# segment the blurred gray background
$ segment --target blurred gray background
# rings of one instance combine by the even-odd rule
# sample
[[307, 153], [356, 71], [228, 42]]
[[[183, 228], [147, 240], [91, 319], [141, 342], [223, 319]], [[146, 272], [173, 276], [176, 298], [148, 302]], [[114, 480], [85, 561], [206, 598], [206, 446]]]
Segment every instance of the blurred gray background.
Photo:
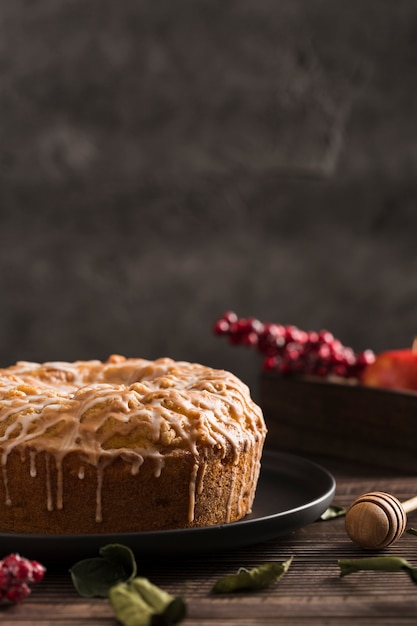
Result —
[[212, 334], [212, 324], [227, 309], [263, 320], [295, 324], [310, 331], [327, 328], [355, 350], [409, 346], [417, 330], [417, 2], [411, 0], [224, 0], [2, 0], [0, 7], [0, 226], [0, 365], [22, 360], [105, 358], [112, 352], [148, 358], [170, 356], [230, 369], [255, 388], [261, 362], [254, 351], [232, 346]]

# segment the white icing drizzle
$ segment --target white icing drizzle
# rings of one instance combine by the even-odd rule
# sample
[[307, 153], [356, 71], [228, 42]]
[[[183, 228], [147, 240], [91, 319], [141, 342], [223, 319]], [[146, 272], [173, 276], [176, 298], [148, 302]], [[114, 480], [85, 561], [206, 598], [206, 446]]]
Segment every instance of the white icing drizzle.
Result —
[[[234, 501], [237, 474], [237, 470], [236, 466], [233, 466], [232, 471], [231, 484], [226, 510], [226, 521], [229, 522], [231, 518], [232, 510], [232, 505]], [[239, 500], [240, 502], [240, 498], [239, 496]]]
[[60, 455], [57, 455], [55, 459], [56, 463], [57, 477], [57, 485], [56, 504], [56, 508], [60, 511], [63, 507], [63, 474], [62, 459]]
[[11, 506], [12, 502], [10, 496], [8, 486], [8, 476], [7, 471], [5, 466], [3, 466], [2, 469], [2, 473], [3, 483], [5, 491], [5, 502], [6, 506]]
[[102, 496], [103, 476], [104, 472], [103, 471], [103, 467], [99, 465], [97, 472], [97, 479], [96, 502], [96, 512], [95, 519], [97, 523], [101, 522], [103, 518], [102, 517]]
[[196, 490], [197, 476], [199, 468], [199, 464], [197, 460], [193, 465], [189, 486], [189, 500], [188, 521], [191, 523], [194, 519], [194, 515], [196, 495]]
[[30, 457], [30, 476], [33, 478], [35, 478], [37, 474], [36, 463], [36, 453], [32, 450], [31, 450], [29, 455]]
[[104, 473], [105, 469], [112, 461], [111, 457], [108, 456], [101, 459], [97, 467], [97, 479], [96, 502], [96, 508], [95, 521], [98, 523], [102, 522], [103, 518], [102, 513], [102, 493], [104, 478]]
[[[12, 506], [7, 468], [8, 459], [13, 449], [29, 455], [29, 473], [35, 479], [37, 475], [36, 458], [40, 452], [46, 453], [46, 504], [48, 511], [65, 507], [63, 468], [66, 456], [72, 452], [78, 453], [81, 461], [77, 478], [84, 479], [86, 464], [95, 467], [97, 472], [96, 521], [102, 521], [102, 493], [106, 467], [118, 457], [130, 464], [131, 475], [137, 475], [146, 458], [154, 464], [154, 475], [159, 478], [164, 466], [164, 455], [179, 447], [191, 453], [194, 459], [189, 486], [189, 521], [193, 522], [196, 496], [204, 490], [204, 464], [199, 451], [215, 446], [223, 457], [232, 452], [234, 465], [238, 464], [240, 451], [247, 445], [254, 449], [255, 442], [265, 439], [266, 431], [261, 410], [251, 399], [246, 385], [229, 372], [186, 362], [176, 362], [167, 358], [150, 361], [113, 355], [105, 363], [95, 360], [70, 363], [58, 361], [41, 363], [22, 361], [8, 368], [0, 369], [0, 451], [5, 503]], [[257, 480], [260, 466], [258, 457], [248, 470], [251, 480]], [[229, 519], [237, 480], [234, 471], [227, 513]], [[51, 457], [56, 469], [56, 503], [53, 500]]]
[[204, 484], [204, 478], [206, 470], [206, 466], [203, 462], [200, 466], [197, 478], [196, 491], [196, 492], [199, 496], [203, 492]]
[[50, 462], [50, 458], [48, 455], [45, 457], [46, 471], [46, 482], [47, 502], [46, 504], [48, 512], [53, 510], [53, 503], [51, 483]]

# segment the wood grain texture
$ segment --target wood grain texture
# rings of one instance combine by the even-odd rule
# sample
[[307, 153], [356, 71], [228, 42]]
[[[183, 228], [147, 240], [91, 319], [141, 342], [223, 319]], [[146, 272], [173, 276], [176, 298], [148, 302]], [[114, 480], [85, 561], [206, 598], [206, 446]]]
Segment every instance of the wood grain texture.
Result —
[[333, 383], [323, 380], [312, 381], [301, 377], [284, 377], [263, 372], [260, 381], [260, 401], [269, 430], [269, 440], [282, 449], [300, 453], [331, 454], [355, 461], [363, 461], [384, 467], [417, 472], [417, 442], [415, 438], [417, 407], [417, 394], [378, 389], [361, 386]]
[[[208, 555], [201, 558], [169, 561], [139, 561], [139, 572], [172, 593], [184, 595], [188, 605], [188, 614], [183, 626], [270, 626], [277, 624], [293, 626], [350, 624], [354, 621], [362, 626], [407, 626], [415, 623], [417, 616], [417, 590], [405, 573], [362, 572], [340, 579], [337, 560], [341, 558], [355, 558], [370, 554], [353, 545], [345, 533], [343, 517], [326, 522], [319, 521], [276, 540], [226, 553]], [[73, 588], [66, 567], [49, 570], [45, 580], [24, 604], [14, 607], [0, 609], [0, 621], [3, 626], [28, 626], [35, 623], [39, 626], [117, 626], [107, 600], [79, 598]], [[389, 490], [403, 501], [415, 491], [415, 476], [365, 465], [351, 464], [344, 460], [327, 457], [313, 457], [333, 472], [337, 481], [335, 503], [346, 507], [359, 495], [370, 489]], [[294, 555], [294, 561], [287, 575], [272, 588], [254, 593], [241, 593], [222, 597], [210, 595], [211, 586], [218, 577], [236, 571], [240, 566], [251, 567], [266, 561], [282, 560]], [[371, 554], [395, 554], [414, 561], [417, 538], [406, 533], [393, 548]], [[417, 524], [417, 513], [410, 513], [409, 525]]]

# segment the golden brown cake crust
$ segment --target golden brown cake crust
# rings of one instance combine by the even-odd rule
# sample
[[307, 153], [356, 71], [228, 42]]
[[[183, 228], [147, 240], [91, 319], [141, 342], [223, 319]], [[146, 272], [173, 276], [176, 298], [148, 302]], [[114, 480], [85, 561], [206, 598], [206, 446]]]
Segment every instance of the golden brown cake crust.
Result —
[[153, 362], [114, 355], [104, 362], [92, 361], [37, 363], [21, 362], [0, 371], [0, 457], [2, 472], [0, 483], [0, 532], [43, 533], [97, 533], [130, 532], [202, 526], [239, 520], [251, 510], [260, 468], [260, 462], [266, 429], [260, 408], [251, 400], [248, 388], [232, 374], [200, 365], [164, 358]]

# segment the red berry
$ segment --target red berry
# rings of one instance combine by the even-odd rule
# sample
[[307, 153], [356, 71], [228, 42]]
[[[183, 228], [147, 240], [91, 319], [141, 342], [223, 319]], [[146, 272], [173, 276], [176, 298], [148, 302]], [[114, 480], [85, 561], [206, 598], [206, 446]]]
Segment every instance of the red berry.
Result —
[[375, 360], [375, 354], [369, 350], [357, 354], [349, 347], [343, 345], [332, 333], [325, 329], [318, 332], [312, 331], [306, 332], [293, 325], [285, 326], [281, 324], [269, 323], [264, 324], [255, 318], [239, 318], [233, 311], [227, 311], [214, 326], [216, 334], [227, 335], [231, 344], [236, 345], [256, 346], [259, 352], [265, 356], [263, 363], [263, 369], [267, 371], [275, 370], [282, 374], [307, 374], [324, 377], [332, 374], [346, 378], [353, 377], [360, 377], [363, 369]]
[[297, 343], [293, 342], [289, 342], [286, 347], [286, 351], [285, 351], [288, 358], [292, 360], [295, 360], [300, 357], [301, 351]]
[[265, 354], [270, 355], [276, 354], [278, 350], [284, 346], [286, 342], [285, 337], [285, 329], [283, 326], [276, 324], [265, 324], [259, 335], [258, 346], [259, 351]]
[[270, 371], [276, 369], [278, 364], [278, 361], [276, 356], [269, 356], [264, 359], [263, 366], [266, 371]]
[[307, 336], [309, 344], [314, 345], [318, 344], [319, 342], [319, 335], [317, 332], [313, 331], [309, 331], [307, 334]]
[[214, 333], [220, 335], [225, 334], [229, 331], [230, 327], [230, 323], [223, 319], [219, 319], [214, 326], [213, 331], [214, 329]]
[[242, 337], [242, 344], [249, 346], [256, 346], [258, 343], [258, 336], [256, 332], [252, 331]]
[[285, 338], [287, 342], [293, 342], [297, 341], [299, 330], [297, 327], [292, 325], [289, 325], [285, 327]]
[[308, 333], [302, 330], [299, 330], [298, 332], [297, 341], [299, 344], [304, 345], [307, 343], [309, 338]]
[[334, 340], [334, 337], [332, 333], [326, 330], [321, 330], [319, 333], [319, 341], [329, 344]]
[[21, 582], [25, 582], [30, 580], [31, 575], [32, 571], [32, 567], [30, 563], [27, 559], [21, 557], [17, 554], [11, 554], [4, 559], [3, 563], [5, 568], [8, 569], [10, 575], [14, 581]]
[[340, 354], [344, 349], [344, 347], [340, 341], [336, 339], [334, 339], [329, 342], [325, 344], [329, 347], [332, 354]]
[[0, 601], [4, 599], [14, 603], [24, 600], [30, 593], [30, 588], [28, 583], [38, 583], [43, 579], [46, 569], [39, 563], [35, 561], [31, 561], [17, 554], [10, 554], [0, 561]]
[[31, 582], [36, 583], [38, 583], [42, 581], [44, 577], [46, 570], [46, 568], [38, 562], [36, 561], [31, 561], [30, 563], [32, 568], [31, 577]]
[[266, 332], [272, 336], [277, 337], [285, 337], [286, 331], [285, 327], [283, 325], [279, 324], [269, 324], [264, 327], [265, 332]]
[[234, 327], [234, 332], [235, 332], [242, 336], [242, 335], [246, 334], [252, 330], [251, 324], [249, 320], [242, 318], [243, 319], [238, 319], [238, 321], [233, 325]]
[[19, 602], [25, 599], [29, 596], [30, 592], [29, 586], [25, 583], [19, 583], [11, 586], [7, 589], [4, 595], [6, 599], [13, 603]]
[[331, 354], [330, 348], [327, 344], [322, 344], [318, 349], [317, 353], [320, 359], [324, 360], [328, 360], [329, 359]]
[[237, 344], [241, 343], [241, 339], [242, 339], [241, 335], [233, 330], [231, 330], [228, 336], [228, 338], [229, 342], [233, 345], [237, 345]]
[[8, 587], [10, 583], [10, 576], [9, 572], [3, 565], [3, 561], [0, 561], [0, 592], [6, 590]]
[[366, 350], [363, 352], [358, 354], [357, 359], [357, 363], [359, 367], [363, 367], [367, 365], [372, 364], [375, 360], [375, 355], [373, 351], [371, 350]]
[[264, 331], [264, 324], [259, 320], [255, 318], [248, 318], [247, 323], [248, 321], [248, 326], [250, 331], [254, 332], [259, 335]]
[[238, 316], [232, 311], [228, 311], [223, 314], [222, 319], [229, 323], [229, 324], [236, 323], [238, 319]]
[[342, 363], [340, 363], [335, 365], [334, 364], [333, 370], [332, 370], [334, 374], [341, 377], [345, 377], [347, 373], [347, 368], [346, 364]]
[[346, 364], [347, 365], [354, 365], [356, 361], [356, 357], [353, 350], [351, 348], [347, 347], [343, 350], [343, 357]]
[[4, 557], [2, 565], [8, 569], [9, 569], [14, 566], [17, 561], [21, 557], [17, 554], [9, 554], [8, 556]]

